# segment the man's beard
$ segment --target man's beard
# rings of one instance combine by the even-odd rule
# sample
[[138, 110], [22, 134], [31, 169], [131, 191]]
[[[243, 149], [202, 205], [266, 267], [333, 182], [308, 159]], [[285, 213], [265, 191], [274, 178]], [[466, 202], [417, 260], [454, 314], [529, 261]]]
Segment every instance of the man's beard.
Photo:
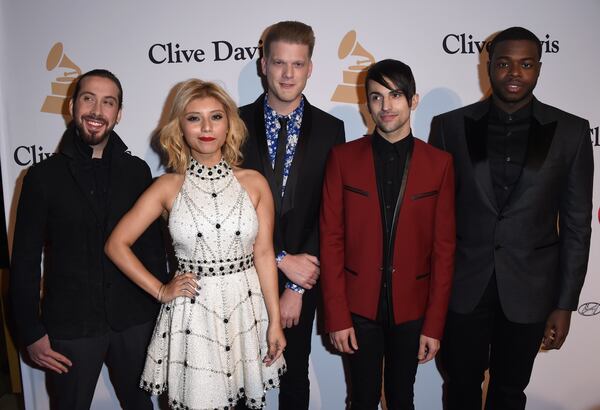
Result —
[[[104, 117], [100, 115], [88, 114], [75, 120], [75, 124], [79, 135], [84, 143], [90, 146], [94, 146], [103, 143], [108, 137], [115, 126], [109, 127], [109, 121]], [[102, 133], [98, 132], [89, 133], [82, 122], [86, 120], [92, 120], [104, 122], [105, 132]]]

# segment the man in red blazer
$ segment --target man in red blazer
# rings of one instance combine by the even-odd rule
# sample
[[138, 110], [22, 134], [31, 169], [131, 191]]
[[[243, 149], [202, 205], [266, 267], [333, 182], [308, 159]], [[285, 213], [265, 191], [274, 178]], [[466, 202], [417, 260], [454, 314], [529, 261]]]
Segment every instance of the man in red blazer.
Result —
[[451, 156], [413, 137], [410, 125], [410, 115], [418, 103], [414, 78], [409, 66], [397, 60], [384, 60], [372, 65], [366, 77], [368, 108], [377, 128], [373, 134], [333, 148], [328, 161], [324, 183], [320, 225], [321, 241], [321, 279], [324, 303], [325, 327], [335, 348], [347, 355], [351, 379], [351, 409], [377, 409], [380, 398], [383, 360], [385, 360], [385, 395], [388, 409], [413, 409], [413, 387], [418, 363], [424, 363], [434, 358], [439, 348], [450, 294], [455, 249], [454, 174]]

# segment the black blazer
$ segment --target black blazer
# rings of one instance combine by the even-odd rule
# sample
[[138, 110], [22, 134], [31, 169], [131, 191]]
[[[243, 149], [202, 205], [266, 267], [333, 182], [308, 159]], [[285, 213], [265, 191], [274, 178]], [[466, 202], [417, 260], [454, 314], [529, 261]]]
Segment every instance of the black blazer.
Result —
[[481, 298], [490, 278], [495, 270], [501, 305], [508, 319], [520, 323], [544, 322], [553, 309], [576, 310], [587, 267], [591, 232], [593, 157], [588, 121], [545, 104], [533, 99], [533, 116], [529, 136], [524, 167], [520, 178], [504, 207], [499, 210], [493, 190], [487, 153], [487, 117], [490, 101], [486, 100], [434, 117], [431, 128], [430, 143], [453, 154], [456, 173], [456, 221], [457, 236], [454, 280], [450, 308], [457, 313], [466, 313], [473, 310]]
[[326, 162], [330, 150], [334, 145], [345, 142], [344, 126], [342, 121], [313, 106], [305, 99], [303, 116], [298, 143], [287, 180], [285, 193], [280, 205], [272, 166], [269, 159], [266, 138], [264, 114], [264, 103], [265, 93], [254, 102], [240, 108], [240, 115], [248, 129], [249, 135], [242, 149], [244, 157], [242, 167], [256, 170], [266, 177], [274, 197], [276, 208], [274, 235], [274, 245], [276, 254], [283, 250], [292, 254], [306, 253], [319, 257], [319, 212], [321, 201], [321, 192]]
[[[117, 331], [155, 319], [159, 307], [153, 298], [123, 275], [105, 255], [103, 249], [105, 241], [119, 220], [133, 205], [139, 196], [151, 184], [151, 172], [144, 161], [125, 152], [127, 148], [115, 132], [111, 136], [109, 189], [105, 220], [101, 219], [80, 172], [83, 162], [75, 151], [74, 138], [78, 138], [71, 125], [64, 134], [58, 153], [30, 168], [25, 176], [18, 207], [14, 238], [9, 292], [18, 338], [25, 347], [47, 334], [53, 338], [70, 339], [97, 335], [106, 330], [107, 325]], [[159, 226], [155, 222], [132, 247], [134, 251], [148, 269], [162, 281], [166, 280], [165, 254]], [[43, 297], [40, 310], [40, 266], [42, 251], [44, 255]]]

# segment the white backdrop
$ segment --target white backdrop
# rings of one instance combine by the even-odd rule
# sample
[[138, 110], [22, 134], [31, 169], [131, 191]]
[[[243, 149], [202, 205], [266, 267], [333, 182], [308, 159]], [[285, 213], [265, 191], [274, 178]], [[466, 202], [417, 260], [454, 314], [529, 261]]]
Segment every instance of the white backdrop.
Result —
[[[337, 85], [353, 86], [342, 76], [361, 60], [395, 58], [411, 65], [422, 101], [413, 118], [413, 134], [426, 140], [433, 115], [482, 99], [489, 87], [485, 74], [485, 58], [476, 51], [481, 42], [497, 31], [516, 24], [527, 27], [545, 41], [542, 72], [535, 95], [541, 100], [589, 119], [596, 160], [600, 159], [600, 144], [598, 140], [600, 84], [597, 75], [600, 64], [597, 41], [600, 37], [600, 2], [594, 0], [571, 2], [552, 0], [490, 2], [469, 0], [453, 1], [404, 2], [396, 0], [365, 2], [337, 0], [292, 2], [281, 0], [247, 2], [163, 1], [127, 2], [112, 0], [93, 2], [58, 0], [48, 2], [0, 0], [0, 150], [9, 230], [14, 227], [15, 204], [22, 175], [27, 167], [55, 149], [65, 126], [62, 116], [54, 112], [71, 77], [94, 68], [108, 68], [121, 79], [124, 89], [124, 109], [122, 121], [116, 128], [134, 154], [148, 161], [155, 176], [163, 172], [148, 141], [160, 118], [168, 93], [177, 82], [193, 77], [219, 81], [241, 105], [253, 101], [262, 90], [256, 67], [258, 42], [264, 27], [282, 19], [297, 19], [313, 26], [317, 39], [313, 60], [314, 70], [305, 93], [311, 102], [345, 121], [347, 139], [354, 139], [367, 131], [356, 103], [331, 101]], [[599, 220], [594, 212], [592, 254], [579, 314], [574, 314], [570, 336], [561, 351], [539, 354], [528, 393], [528, 410], [600, 410], [597, 372], [600, 367], [600, 278], [595, 274], [600, 268], [600, 256], [596, 254]], [[341, 358], [326, 351], [320, 336], [314, 335], [311, 362], [311, 409], [343, 409], [346, 393]], [[441, 409], [441, 378], [432, 362], [419, 368], [415, 391], [417, 409]], [[42, 373], [22, 365], [26, 409], [40, 410], [49, 408]], [[96, 410], [115, 409], [118, 405], [104, 368], [92, 407]], [[362, 49], [352, 42], [346, 45], [358, 55], [338, 56], [338, 48], [345, 35], [353, 29]], [[168, 62], [168, 44], [183, 62]], [[268, 408], [277, 408], [274, 393], [269, 394]], [[595, 210], [600, 202], [598, 183], [595, 187]], [[42, 112], [47, 96], [50, 103]]]

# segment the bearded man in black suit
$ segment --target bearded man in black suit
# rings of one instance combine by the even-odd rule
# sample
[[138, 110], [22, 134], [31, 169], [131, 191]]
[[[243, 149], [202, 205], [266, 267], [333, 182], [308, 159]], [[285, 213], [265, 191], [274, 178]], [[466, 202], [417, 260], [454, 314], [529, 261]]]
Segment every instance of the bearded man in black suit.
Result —
[[[29, 169], [24, 179], [17, 212], [10, 278], [10, 300], [16, 324], [17, 337], [33, 362], [46, 371], [52, 409], [89, 410], [103, 362], [107, 364], [118, 399], [123, 409], [153, 409], [150, 397], [138, 387], [146, 351], [158, 310], [159, 304], [124, 275], [104, 254], [104, 243], [117, 223], [152, 181], [150, 169], [144, 161], [129, 154], [126, 146], [113, 129], [121, 118], [123, 94], [119, 80], [109, 71], [98, 68], [80, 76], [69, 104], [73, 119], [63, 135], [58, 153]], [[155, 222], [133, 246], [134, 251], [150, 271], [162, 281], [166, 281], [166, 264], [159, 226]], [[44, 257], [43, 297], [40, 301], [42, 253]]]

